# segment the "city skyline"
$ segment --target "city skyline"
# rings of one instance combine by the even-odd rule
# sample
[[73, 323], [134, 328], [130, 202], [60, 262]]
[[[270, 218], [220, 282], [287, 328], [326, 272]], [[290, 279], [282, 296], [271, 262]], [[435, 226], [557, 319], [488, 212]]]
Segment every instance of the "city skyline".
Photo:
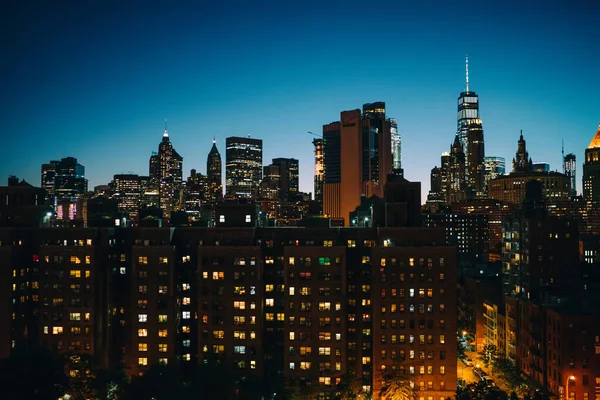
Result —
[[[485, 131], [486, 155], [511, 159], [522, 128], [534, 162], [549, 162], [552, 170], [562, 171], [561, 140], [565, 139], [565, 152], [575, 154], [581, 171], [585, 149], [598, 124], [600, 78], [595, 73], [599, 55], [593, 50], [599, 36], [592, 19], [600, 5], [589, 3], [572, 8], [557, 2], [544, 3], [544, 13], [530, 4], [513, 12], [515, 4], [485, 5], [474, 11], [469, 26], [477, 35], [463, 35], [455, 24], [462, 12], [440, 3], [432, 9], [415, 4], [402, 8], [403, 16], [396, 15], [392, 4], [384, 14], [370, 15], [309, 3], [302, 8], [264, 3], [253, 8], [211, 5], [206, 8], [178, 6], [141, 8], [138, 2], [125, 5], [105, 7], [94, 14], [78, 5], [62, 11], [48, 4], [31, 12], [12, 8], [14, 18], [4, 28], [15, 30], [6, 52], [14, 62], [5, 67], [8, 87], [2, 98], [3, 108], [9, 111], [5, 128], [8, 133], [0, 176], [16, 175], [37, 186], [42, 162], [72, 156], [85, 165], [90, 188], [109, 182], [114, 174], [133, 172], [146, 176], [148, 155], [155, 149], [164, 118], [169, 119], [169, 130], [174, 146], [182, 150], [184, 180], [193, 168], [205, 174], [204, 162], [216, 136], [218, 149], [225, 149], [225, 137], [250, 135], [264, 142], [264, 159], [294, 157], [300, 160], [300, 191], [313, 192], [313, 138], [306, 131], [319, 132], [343, 111], [373, 101], [386, 101], [388, 116], [397, 120], [403, 148], [403, 167], [408, 180], [423, 182], [423, 198], [429, 190], [429, 172], [455, 138], [456, 99], [465, 88], [464, 57], [469, 54], [470, 89], [480, 96], [480, 111]], [[384, 50], [378, 61], [352, 59], [351, 48], [374, 42]], [[349, 20], [361, 20], [370, 29], [349, 29]], [[340, 15], [324, 28], [328, 13], [335, 11]], [[99, 36], [94, 29], [108, 24], [112, 27]], [[500, 27], [502, 17], [513, 23], [511, 28]], [[336, 31], [324, 40], [324, 32]]]

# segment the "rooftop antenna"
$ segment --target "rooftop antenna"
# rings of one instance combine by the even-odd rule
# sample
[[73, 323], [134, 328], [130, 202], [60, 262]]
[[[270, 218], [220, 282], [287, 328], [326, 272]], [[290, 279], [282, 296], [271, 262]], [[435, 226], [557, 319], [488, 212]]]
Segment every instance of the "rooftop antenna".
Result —
[[468, 61], [468, 54], [466, 54], [466, 92], [469, 92], [469, 78]]
[[165, 119], [165, 128], [164, 132], [163, 137], [168, 137], [167, 124], [167, 119]]

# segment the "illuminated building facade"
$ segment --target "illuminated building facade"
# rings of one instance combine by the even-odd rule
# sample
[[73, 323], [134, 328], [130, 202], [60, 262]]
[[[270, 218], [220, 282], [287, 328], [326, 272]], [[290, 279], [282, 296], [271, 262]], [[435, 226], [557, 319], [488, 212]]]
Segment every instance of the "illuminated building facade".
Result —
[[248, 199], [255, 200], [257, 189], [262, 178], [262, 140], [260, 139], [237, 137], [228, 137], [226, 140], [226, 199]]
[[600, 202], [600, 123], [597, 132], [585, 151], [585, 161], [583, 167], [583, 195], [585, 200], [595, 202]]
[[291, 158], [274, 158], [271, 163], [279, 168], [279, 196], [282, 202], [289, 201], [295, 194], [299, 192], [299, 163], [297, 159]]
[[447, 181], [446, 196], [447, 194], [447, 202], [450, 203], [458, 202], [466, 200], [467, 196], [467, 189], [465, 173], [465, 155], [460, 141], [460, 137], [457, 135], [453, 144], [451, 147], [450, 155], [446, 169]]
[[385, 118], [385, 102], [364, 104], [362, 115], [360, 110], [343, 111], [340, 116], [340, 121], [323, 126], [324, 160], [323, 213], [338, 220], [344, 220], [344, 225], [349, 225], [349, 215], [360, 202], [361, 196], [371, 197], [372, 195], [383, 196], [383, 187], [387, 179], [387, 174], [392, 171], [391, 126], [390, 120]]
[[469, 122], [467, 134], [467, 150], [466, 154], [467, 176], [468, 196], [471, 198], [485, 198], [485, 172], [484, 155], [485, 157], [484, 135], [481, 120], [476, 119]]
[[321, 202], [323, 201], [323, 194], [324, 172], [324, 143], [323, 139], [314, 139], [313, 141], [315, 156], [314, 184], [314, 200]]
[[114, 175], [113, 181], [114, 183], [114, 197], [118, 202], [118, 206], [120, 211], [129, 215], [130, 220], [135, 224], [137, 222], [141, 200], [141, 181], [139, 175], [127, 174], [122, 174], [118, 175]]
[[55, 208], [59, 202], [67, 202], [75, 203], [79, 197], [86, 193], [88, 188], [88, 181], [85, 177], [85, 167], [79, 163], [75, 157], [67, 157], [57, 161], [52, 161], [42, 165], [41, 182], [42, 188], [46, 189], [46, 196], [47, 204]]
[[54, 206], [55, 180], [58, 165], [61, 161], [51, 161], [48, 163], [42, 164], [41, 175], [41, 186], [39, 186], [45, 190], [45, 200], [47, 205]]
[[[466, 59], [466, 86], [465, 91], [460, 93], [458, 100], [457, 121], [457, 134], [464, 154], [468, 154], [469, 126], [476, 121], [480, 119], [479, 110], [479, 100], [477, 94], [469, 89], [469, 81], [468, 56]], [[469, 161], [467, 158], [465, 166], [468, 166]]]
[[398, 125], [396, 119], [390, 119], [390, 121], [392, 156], [393, 157], [392, 164], [393, 171], [401, 175], [403, 174], [402, 164], [401, 149], [402, 149], [401, 142], [401, 136], [398, 130]]
[[213, 139], [213, 145], [207, 157], [207, 171], [208, 187], [206, 201], [210, 203], [215, 203], [222, 200], [223, 196], [222, 175], [222, 162], [220, 154], [216, 146], [216, 140]]
[[182, 185], [182, 167], [183, 159], [177, 152], [170, 141], [168, 132], [165, 125], [163, 137], [158, 149], [158, 165], [156, 170], [152, 171], [152, 156], [150, 161], [151, 169], [151, 178], [154, 171], [158, 183], [159, 199], [159, 205], [165, 221], [169, 221], [171, 212], [178, 210], [181, 206], [180, 202]]
[[576, 156], [571, 153], [564, 156], [564, 164], [563, 173], [569, 178], [570, 184], [569, 183], [570, 189], [570, 194], [572, 197], [577, 195], [576, 182]]
[[505, 168], [505, 158], [503, 157], [490, 156], [484, 158], [485, 178], [485, 183], [486, 191], [487, 193], [487, 188], [490, 180], [497, 178], [499, 176], [504, 175], [506, 171]]

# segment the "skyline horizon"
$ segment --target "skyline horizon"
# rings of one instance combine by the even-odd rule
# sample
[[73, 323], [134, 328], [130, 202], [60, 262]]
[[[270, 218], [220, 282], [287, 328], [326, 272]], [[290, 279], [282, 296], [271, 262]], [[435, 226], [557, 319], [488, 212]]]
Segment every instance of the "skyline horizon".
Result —
[[428, 195], [430, 169], [439, 165], [441, 152], [448, 151], [456, 133], [457, 98], [465, 88], [465, 55], [469, 54], [469, 89], [478, 94], [487, 155], [512, 160], [521, 128], [534, 162], [545, 162], [562, 173], [561, 140], [565, 139], [565, 152], [577, 155], [577, 192], [581, 192], [583, 154], [600, 120], [600, 77], [597, 73], [600, 55], [595, 49], [600, 39], [594, 16], [600, 14], [600, 2], [569, 4], [556, 0], [547, 1], [486, 3], [464, 10], [440, 0], [423, 3], [382, 2], [372, 9], [352, 0], [341, 5], [315, 1], [282, 3], [270, 0], [250, 5], [242, 2], [198, 4], [131, 1], [98, 6], [69, 2], [69, 7], [49, 3], [32, 8], [17, 2], [5, 12], [0, 45], [9, 61], [0, 66], [8, 86], [0, 94], [0, 107], [6, 111], [4, 144], [0, 149], [0, 180], [12, 174], [39, 186], [41, 163], [73, 155], [85, 166], [91, 187], [110, 182], [114, 174], [130, 171], [146, 175], [149, 154], [157, 149], [165, 116], [168, 120], [172, 143], [184, 158], [184, 176], [193, 168], [203, 172], [213, 136], [225, 157], [225, 137], [251, 135], [263, 140], [263, 165], [277, 157], [294, 157], [300, 161], [300, 191], [313, 192], [314, 157], [311, 132], [322, 133], [322, 126], [339, 119], [340, 111], [356, 109], [372, 101], [386, 101], [386, 117], [396, 118], [402, 141], [402, 162], [407, 180], [422, 182], [422, 200]]

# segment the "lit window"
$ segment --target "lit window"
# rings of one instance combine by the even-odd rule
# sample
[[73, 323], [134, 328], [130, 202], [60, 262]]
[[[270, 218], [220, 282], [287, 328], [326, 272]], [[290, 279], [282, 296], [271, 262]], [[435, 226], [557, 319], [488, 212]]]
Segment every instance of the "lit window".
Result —
[[138, 330], [138, 337], [147, 337], [148, 333], [148, 330], [145, 328], [141, 328], [139, 329]]
[[225, 221], [225, 215], [220, 215], [219, 217], [219, 221], [220, 223], [224, 223]]
[[191, 303], [191, 298], [189, 297], [184, 297], [182, 301], [182, 304], [185, 305], [190, 305]]
[[166, 314], [160, 314], [158, 317], [158, 322], [161, 323], [166, 323], [168, 319]]
[[70, 313], [70, 320], [73, 321], [80, 321], [81, 319], [81, 313]]
[[147, 314], [139, 314], [138, 317], [138, 322], [147, 322]]
[[183, 311], [182, 316], [183, 319], [190, 319], [191, 317], [191, 312], [189, 311]]
[[81, 278], [81, 270], [70, 270], [70, 278]]
[[63, 333], [63, 327], [61, 326], [54, 326], [53, 329], [53, 335], [62, 335]]
[[251, 221], [251, 215], [247, 214], [245, 217], [245, 221], [246, 223], [250, 223]]
[[158, 351], [162, 353], [166, 353], [168, 348], [168, 345], [166, 344], [160, 344], [159, 343], [158, 348], [159, 346]]
[[146, 343], [138, 343], [138, 351], [143, 352], [147, 352], [148, 350], [148, 344]]
[[166, 329], [159, 329], [158, 332], [158, 336], [161, 337], [167, 337], [168, 335], [168, 330]]
[[148, 359], [144, 357], [145, 358], [138, 358], [138, 365], [141, 366], [147, 366], [148, 364]]
[[159, 358], [159, 364], [166, 365], [168, 364], [168, 359], [166, 358]]

